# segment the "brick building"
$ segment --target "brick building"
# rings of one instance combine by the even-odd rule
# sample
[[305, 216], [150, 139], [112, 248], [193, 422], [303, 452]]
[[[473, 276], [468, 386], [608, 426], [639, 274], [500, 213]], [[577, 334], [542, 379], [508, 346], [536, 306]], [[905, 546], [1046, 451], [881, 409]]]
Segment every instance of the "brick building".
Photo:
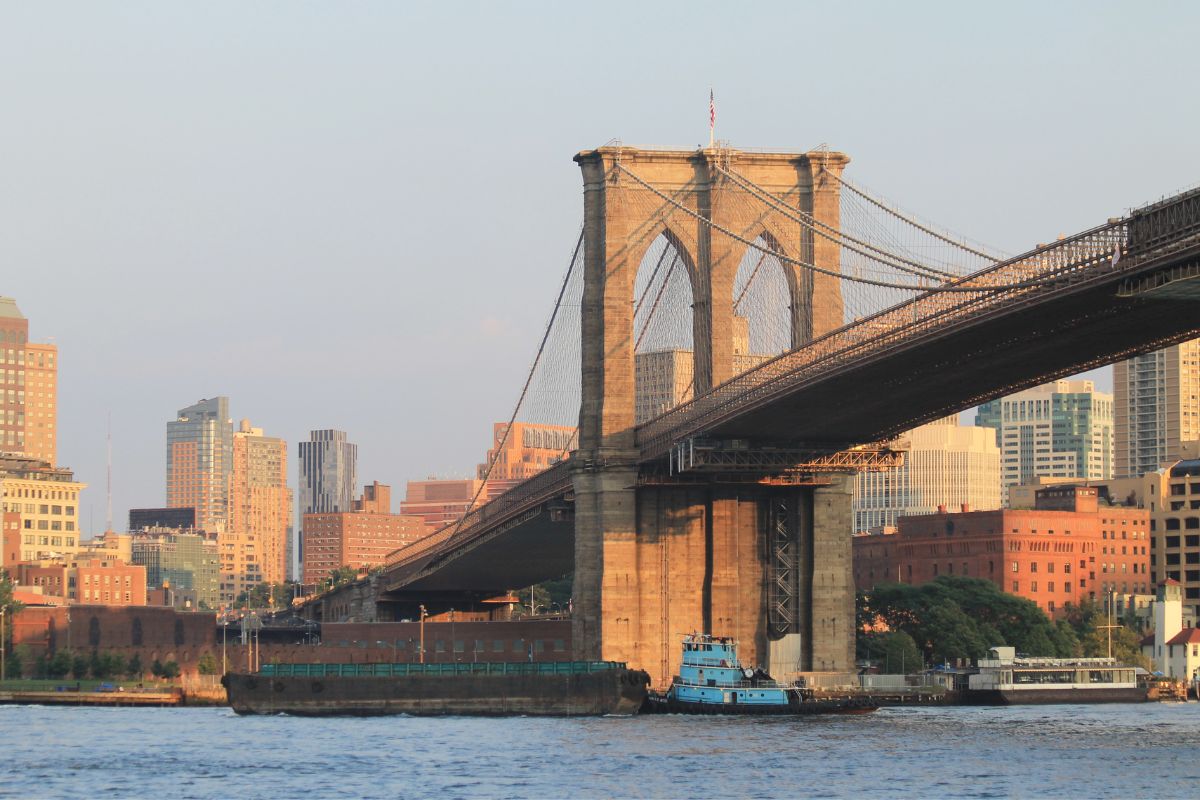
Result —
[[22, 586], [39, 587], [44, 595], [61, 597], [69, 603], [114, 606], [145, 606], [147, 601], [146, 570], [144, 566], [127, 564], [118, 559], [84, 558], [66, 560], [23, 562], [16, 567], [17, 583]]
[[400, 514], [421, 516], [427, 524], [436, 529], [455, 522], [476, 504], [486, 501], [487, 497], [480, 491], [484, 482], [477, 479], [441, 479], [431, 478], [425, 481], [408, 481], [406, 488], [406, 498], [400, 504]]
[[432, 529], [420, 515], [391, 514], [390, 487], [376, 482], [365, 487], [361, 498], [353, 502], [353, 510], [346, 512], [304, 514], [303, 584], [315, 584], [328, 577], [331, 571], [344, 566], [360, 569], [383, 565], [388, 554], [427, 535]]
[[[13, 616], [13, 645], [26, 647], [32, 659], [62, 650], [116, 652], [128, 659], [137, 654], [147, 672], [154, 660], [177, 662], [186, 677], [197, 674], [200, 659], [209, 654], [219, 666], [223, 660], [230, 670], [245, 670], [251, 664], [249, 648], [240, 644], [234, 625], [225, 636], [214, 614], [206, 612], [184, 612], [162, 607], [120, 608], [97, 606], [50, 607], [29, 605]], [[424, 623], [425, 663], [514, 662], [571, 660], [571, 624], [569, 620], [524, 620], [504, 622], [458, 621]], [[320, 643], [278, 643], [262, 638], [257, 655], [258, 663], [410, 663], [420, 661], [421, 624], [416, 622], [322, 624]]]
[[1100, 505], [1095, 487], [1048, 487], [1037, 492], [1036, 508], [1029, 510], [968, 511], [901, 517], [896, 534], [853, 536], [854, 578], [859, 589], [869, 590], [881, 582], [925, 583], [944, 574], [990, 579], [1002, 590], [1034, 601], [1050, 615], [1067, 605], [1089, 600], [1103, 601], [1109, 594], [1147, 594], [1151, 589], [1149, 511], [1135, 507]]
[[[478, 478], [483, 479], [486, 475], [489, 481], [519, 481], [536, 475], [564, 458], [577, 444], [577, 429], [573, 427], [514, 422], [509, 430], [508, 423], [495, 423], [493, 427], [493, 443], [487, 454], [486, 461], [477, 468]], [[495, 462], [488, 474], [488, 467], [495, 458]]]

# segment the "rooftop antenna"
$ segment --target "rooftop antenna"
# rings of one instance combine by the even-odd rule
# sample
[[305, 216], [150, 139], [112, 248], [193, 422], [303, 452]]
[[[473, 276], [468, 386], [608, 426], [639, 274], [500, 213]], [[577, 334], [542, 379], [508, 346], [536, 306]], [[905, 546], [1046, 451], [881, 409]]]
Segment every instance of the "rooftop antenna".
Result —
[[111, 411], [108, 412], [107, 435], [107, 473], [106, 477], [107, 503], [106, 528], [106, 533], [113, 530], [112, 491], [112, 448], [111, 425]]

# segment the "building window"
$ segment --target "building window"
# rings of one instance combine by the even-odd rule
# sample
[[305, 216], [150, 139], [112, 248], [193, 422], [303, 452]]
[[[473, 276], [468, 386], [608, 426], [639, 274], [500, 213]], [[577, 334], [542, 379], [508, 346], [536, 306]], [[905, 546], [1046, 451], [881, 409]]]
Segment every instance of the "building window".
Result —
[[1037, 581], [1031, 581], [1030, 588], [1030, 592], [1037, 592], [1038, 590], [1038, 586]]
[[1019, 593], [1019, 581], [1015, 580], [1012, 583], [1012, 587], [1011, 591], [1014, 593]]
[[1019, 571], [1019, 567], [1018, 562], [1013, 561], [1011, 565], [1011, 570], [1013, 573], [1017, 573]]

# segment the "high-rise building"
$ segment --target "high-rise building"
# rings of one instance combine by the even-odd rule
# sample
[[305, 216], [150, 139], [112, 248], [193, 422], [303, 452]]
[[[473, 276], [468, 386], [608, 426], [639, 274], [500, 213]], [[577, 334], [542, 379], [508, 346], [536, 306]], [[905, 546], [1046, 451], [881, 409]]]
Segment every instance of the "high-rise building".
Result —
[[694, 363], [692, 350], [669, 349], [657, 351], [637, 353], [635, 357], [635, 422], [639, 425], [691, 399], [693, 395]]
[[[640, 424], [692, 399], [694, 395], [694, 352], [687, 349], [666, 349], [635, 354], [635, 422]], [[771, 359], [770, 355], [751, 353], [749, 348], [750, 336], [748, 317], [735, 316], [733, 320], [733, 368], [735, 375], [745, 372]]]
[[221, 563], [221, 593], [223, 601], [231, 601], [260, 582], [281, 583], [287, 578], [286, 551], [287, 533], [291, 523], [292, 495], [287, 483], [287, 449], [285, 440], [263, 435], [262, 428], [252, 428], [248, 420], [242, 420], [238, 430], [233, 436], [231, 477], [229, 487], [229, 518], [224, 530], [218, 533]]
[[426, 536], [432, 530], [419, 515], [391, 514], [390, 487], [376, 482], [364, 487], [362, 498], [354, 502], [352, 511], [307, 514], [304, 523], [306, 538], [303, 577], [304, 584], [316, 584], [328, 577], [333, 570], [346, 566], [361, 570], [383, 565], [389, 553]]
[[153, 528], [184, 529], [196, 529], [195, 509], [187, 507], [177, 508], [152, 508], [130, 509], [128, 519], [128, 531], [133, 532]]
[[1188, 615], [1200, 615], [1200, 442], [1183, 442], [1180, 461], [1169, 463], [1135, 478], [1122, 478], [1112, 482], [1109, 493], [1149, 510], [1151, 534], [1151, 565], [1154, 582], [1174, 581], [1179, 584]]
[[1181, 459], [1181, 443], [1200, 440], [1200, 340], [1191, 340], [1114, 365], [1116, 472], [1117, 477], [1133, 477], [1153, 472], [1163, 465]]
[[577, 429], [573, 427], [514, 422], [506, 437], [507, 423], [495, 423], [493, 427], [493, 443], [487, 454], [486, 461], [477, 468], [478, 478], [493, 481], [520, 481], [539, 473], [566, 457], [567, 453], [577, 446]]
[[28, 337], [28, 322], [17, 306], [13, 298], [0, 297], [0, 373], [0, 452], [23, 455], [25, 443], [25, 353]]
[[233, 454], [233, 426], [227, 396], [203, 400], [179, 411], [176, 420], [167, 423], [166, 502], [168, 507], [190, 507], [195, 509], [197, 526], [206, 530], [219, 533], [225, 529], [229, 519], [229, 492]]
[[217, 536], [200, 531], [187, 531], [179, 529], [156, 528], [143, 531], [132, 538], [132, 563], [146, 567], [146, 582], [149, 589], [169, 587], [175, 591], [193, 596], [197, 605], [202, 602], [208, 607], [215, 609], [219, 604], [220, 566]]
[[54, 468], [48, 463], [26, 457], [0, 456], [0, 510], [19, 515], [18, 523], [20, 534], [20, 560], [27, 561], [74, 555], [80, 550], [79, 507], [80, 494], [87, 484], [76, 482], [70, 470]]
[[316, 513], [325, 514], [351, 511], [356, 489], [357, 445], [347, 441], [347, 434], [339, 429], [311, 430], [309, 441], [299, 443], [299, 467], [296, 524], [296, 534], [290, 537], [288, 557], [289, 577], [298, 578], [301, 572], [304, 544], [303, 522], [305, 515]]
[[935, 513], [941, 507], [989, 510], [1000, 508], [1000, 451], [990, 428], [959, 425], [956, 415], [913, 429], [899, 438], [907, 445], [903, 466], [897, 469], [859, 474], [856, 478], [853, 505], [855, 531], [865, 531], [895, 527], [900, 516]]
[[0, 451], [48, 462], [52, 467], [56, 462], [57, 430], [57, 349], [55, 345], [28, 342], [28, 322], [12, 298], [0, 297]]
[[1009, 485], [1032, 483], [1040, 477], [1056, 478], [1111, 479], [1114, 471], [1113, 405], [1112, 395], [1096, 391], [1091, 380], [1060, 380], [985, 403], [978, 408], [976, 425], [993, 428], [1001, 451], [1001, 478], [1005, 505]]
[[57, 349], [54, 344], [28, 343], [26, 347], [25, 455], [53, 464], [57, 463]]

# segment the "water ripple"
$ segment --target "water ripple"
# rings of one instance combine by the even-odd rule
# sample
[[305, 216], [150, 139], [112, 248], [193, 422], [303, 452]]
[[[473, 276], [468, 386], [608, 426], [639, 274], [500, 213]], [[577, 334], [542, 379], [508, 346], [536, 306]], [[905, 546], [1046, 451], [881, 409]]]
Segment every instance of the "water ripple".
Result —
[[281, 716], [239, 718], [226, 709], [116, 709], [0, 707], [0, 728], [6, 732], [4, 756], [0, 761], [0, 797], [169, 797], [194, 798], [313, 796], [480, 798], [706, 797], [819, 797], [888, 798], [947, 796], [976, 798], [1193, 797], [1200, 770], [1193, 756], [1200, 741], [1200, 703], [1006, 708], [904, 708], [851, 717], [733, 718], [666, 716], [636, 718], [562, 719], [386, 718], [321, 720]]

